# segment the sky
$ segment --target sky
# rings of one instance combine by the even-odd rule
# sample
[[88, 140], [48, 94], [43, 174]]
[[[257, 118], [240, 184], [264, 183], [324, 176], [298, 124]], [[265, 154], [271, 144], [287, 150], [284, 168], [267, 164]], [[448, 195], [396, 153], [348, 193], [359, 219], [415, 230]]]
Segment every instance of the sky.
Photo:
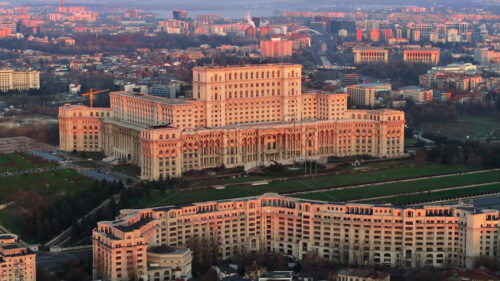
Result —
[[[87, 5], [92, 4], [124, 9], [134, 7], [149, 12], [153, 12], [164, 17], [171, 16], [171, 10], [176, 8], [186, 10], [190, 16], [195, 16], [198, 14], [204, 14], [215, 13], [226, 17], [243, 18], [248, 12], [253, 16], [271, 16], [284, 10], [299, 11], [354, 10], [357, 8], [385, 8], [406, 5], [422, 5], [426, 6], [438, 2], [456, 5], [463, 4], [470, 6], [472, 1], [476, 2], [487, 1], [500, 1], [500, 0], [443, 0], [439, 1], [433, 0], [65, 0], [66, 5]], [[11, 2], [25, 2], [48, 3], [57, 4], [60, 0], [11, 0]]]

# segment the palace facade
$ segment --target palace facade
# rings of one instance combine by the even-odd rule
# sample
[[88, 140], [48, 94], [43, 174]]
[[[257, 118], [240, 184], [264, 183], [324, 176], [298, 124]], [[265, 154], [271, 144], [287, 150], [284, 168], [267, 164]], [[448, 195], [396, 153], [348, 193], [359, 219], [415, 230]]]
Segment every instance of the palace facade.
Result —
[[334, 262], [358, 265], [405, 267], [429, 266], [440, 267], [456, 266], [461, 267], [472, 267], [476, 258], [481, 256], [498, 257], [499, 237], [499, 210], [484, 210], [460, 206], [394, 207], [395, 206], [346, 203], [335, 203], [300, 199], [271, 194], [259, 196], [137, 210], [122, 210], [115, 221], [100, 222], [93, 232], [93, 262], [96, 278], [113, 281], [126, 280], [127, 272], [134, 272], [145, 280], [150, 273], [148, 268], [151, 249], [160, 246], [189, 247], [193, 241], [202, 240], [211, 249], [215, 249], [219, 260], [225, 260], [242, 251], [278, 252], [300, 258], [310, 251], [316, 251], [322, 258]]
[[59, 108], [60, 134], [60, 148], [65, 151], [102, 151], [107, 155], [140, 166], [142, 178], [151, 179], [180, 176], [185, 171], [217, 167], [223, 165], [227, 167], [243, 166], [250, 168], [275, 162], [290, 163], [307, 159], [321, 159], [330, 156], [370, 155], [376, 157], [398, 157], [403, 155], [404, 135], [404, 112], [386, 109], [378, 110], [347, 110], [347, 94], [318, 92], [314, 93], [303, 93], [301, 86], [301, 65], [272, 64], [228, 67], [195, 67], [193, 74], [193, 99], [171, 99], [130, 92], [114, 92], [110, 94], [110, 108], [92, 108], [81, 105], [66, 105]]

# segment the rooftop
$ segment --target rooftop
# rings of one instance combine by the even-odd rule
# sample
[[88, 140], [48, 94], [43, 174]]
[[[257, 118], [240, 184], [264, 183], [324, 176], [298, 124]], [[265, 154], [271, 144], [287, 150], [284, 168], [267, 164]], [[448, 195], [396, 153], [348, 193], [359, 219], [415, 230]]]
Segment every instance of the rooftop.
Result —
[[157, 96], [139, 93], [133, 92], [119, 91], [121, 92], [113, 92], [110, 94], [127, 96], [143, 100], [166, 104], [188, 104], [192, 101], [194, 101], [195, 100], [185, 99], [176, 99]]
[[295, 67], [301, 67], [302, 69], [302, 65], [298, 64], [284, 63], [276, 63], [274, 64], [254, 64], [250, 65], [250, 64], [243, 65], [237, 66], [239, 65], [223, 66], [205, 66], [197, 67], [193, 68], [193, 71], [200, 70], [217, 70], [230, 69], [234, 70], [239, 69], [252, 68], [261, 67], [259, 68], [272, 67], [282, 67], [286, 66]]

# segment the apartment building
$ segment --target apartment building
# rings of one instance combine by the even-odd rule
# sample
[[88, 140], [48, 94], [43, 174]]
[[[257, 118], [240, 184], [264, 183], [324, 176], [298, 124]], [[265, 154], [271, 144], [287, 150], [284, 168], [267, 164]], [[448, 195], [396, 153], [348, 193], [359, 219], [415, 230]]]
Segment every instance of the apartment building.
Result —
[[270, 40], [260, 40], [260, 51], [261, 57], [269, 57], [274, 58], [287, 57], [291, 57], [293, 49], [294, 41], [290, 40], [282, 40], [279, 38], [274, 38]]
[[0, 92], [6, 92], [10, 90], [19, 90], [40, 89], [40, 73], [37, 71], [23, 71], [19, 72], [12, 70], [0, 70]]
[[353, 47], [354, 59], [354, 64], [371, 63], [388, 63], [390, 50], [386, 48], [380, 47]]
[[375, 103], [375, 89], [372, 87], [366, 87], [362, 85], [353, 85], [347, 87], [347, 93], [350, 100], [353, 105], [368, 107], [374, 107]]
[[193, 74], [193, 99], [171, 99], [132, 92], [115, 92], [110, 94], [110, 108], [90, 108], [80, 105], [66, 105], [59, 108], [60, 132], [60, 148], [65, 151], [102, 151], [107, 155], [140, 166], [143, 179], [154, 179], [181, 176], [183, 172], [221, 166], [230, 167], [243, 166], [249, 168], [274, 162], [289, 163], [306, 159], [321, 159], [330, 156], [344, 156], [365, 154], [377, 157], [398, 157], [403, 154], [404, 134], [404, 112], [386, 109], [380, 110], [347, 110], [347, 94], [333, 93], [303, 93], [301, 87], [301, 65], [279, 64], [235, 67], [205, 67], [195, 68]]
[[0, 234], [0, 280], [7, 281], [16, 281], [20, 280], [27, 281], [36, 281], [36, 255], [32, 251], [25, 247], [21, 246], [18, 242], [18, 236], [11, 234]]
[[259, 196], [137, 210], [122, 210], [116, 221], [100, 222], [93, 232], [94, 270], [99, 271], [102, 280], [120, 281], [124, 279], [122, 263], [110, 253], [127, 253], [128, 272], [136, 272], [139, 277], [146, 276], [149, 257], [146, 253], [148, 248], [166, 245], [173, 247], [187, 247], [192, 240], [202, 239], [216, 249], [219, 260], [225, 260], [242, 251], [254, 251], [277, 252], [301, 258], [309, 251], [317, 251], [320, 256], [333, 262], [375, 266], [411, 267], [424, 266], [445, 267], [449, 266], [472, 267], [475, 259], [480, 256], [498, 257], [498, 241], [499, 211], [478, 209], [462, 206], [397, 207], [386, 205], [323, 202], [286, 197], [275, 194], [266, 194]]

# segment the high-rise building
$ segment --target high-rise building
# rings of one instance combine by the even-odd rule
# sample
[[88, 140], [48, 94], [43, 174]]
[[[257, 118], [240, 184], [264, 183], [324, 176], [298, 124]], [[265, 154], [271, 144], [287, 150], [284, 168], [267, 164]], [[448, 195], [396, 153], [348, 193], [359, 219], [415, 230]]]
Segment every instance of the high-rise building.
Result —
[[20, 280], [27, 281], [36, 281], [36, 255], [32, 251], [18, 243], [18, 236], [11, 234], [0, 234], [0, 280], [5, 281], [16, 281]]
[[347, 87], [347, 91], [350, 102], [354, 105], [362, 106], [367, 107], [374, 107], [375, 103], [375, 89], [371, 87], [366, 87], [362, 85], [352, 85]]
[[20, 71], [20, 72], [12, 70], [0, 70], [0, 92], [5, 92], [11, 90], [20, 90], [20, 91], [32, 89], [40, 89], [40, 73], [37, 71]]
[[173, 16], [173, 19], [178, 20], [183, 20], [187, 19], [187, 11], [175, 9], [172, 12]]
[[227, 260], [243, 251], [250, 252], [254, 251], [277, 252], [301, 259], [307, 253], [311, 251], [318, 253], [319, 257], [331, 262], [358, 265], [406, 267], [419, 267], [428, 266], [443, 268], [454, 266], [472, 268], [477, 257], [496, 257], [498, 252], [500, 212], [493, 210], [454, 206], [398, 207], [387, 205], [324, 202], [281, 196], [274, 193], [258, 196], [137, 210], [123, 210], [115, 221], [100, 222], [93, 232], [93, 265], [96, 279], [115, 281], [128, 281], [128, 272], [136, 273], [138, 278], [146, 279], [149, 273], [147, 266], [150, 262], [150, 249], [158, 246], [183, 247], [204, 243], [206, 249], [215, 253], [219, 261]]
[[141, 176], [146, 179], [154, 179], [180, 176], [183, 172], [223, 166], [228, 167], [244, 166], [249, 168], [274, 162], [291, 163], [299, 159], [320, 159], [330, 156], [369, 155], [377, 157], [398, 157], [403, 155], [404, 131], [404, 112], [392, 110], [347, 110], [347, 94], [317, 92], [311, 93], [302, 93], [301, 82], [301, 65], [285, 64], [270, 64], [224, 67], [198, 67], [193, 69], [193, 99], [170, 99], [137, 93], [123, 92], [110, 93], [110, 108], [91, 108], [80, 105], [66, 105], [59, 108], [60, 132], [60, 148], [65, 151], [103, 151], [106, 155], [141, 166]]
[[282, 57], [289, 57], [292, 55], [293, 45], [293, 41], [289, 40], [282, 40], [279, 38], [273, 38], [270, 40], [260, 40], [260, 51], [261, 57], [279, 58]]
[[363, 30], [358, 28], [356, 31], [356, 40], [358, 41], [362, 41], [363, 39]]
[[366, 63], [387, 63], [389, 60], [389, 49], [381, 47], [355, 47], [354, 49], [353, 47], [354, 58], [354, 62], [355, 64]]
[[381, 39], [381, 33], [380, 29], [374, 29], [370, 30], [370, 41], [375, 42], [379, 42]]
[[338, 34], [339, 30], [343, 30], [341, 29], [347, 30], [348, 34], [355, 34], [356, 30], [356, 26], [354, 21], [338, 20], [332, 20], [330, 23], [330, 33], [336, 35]]

